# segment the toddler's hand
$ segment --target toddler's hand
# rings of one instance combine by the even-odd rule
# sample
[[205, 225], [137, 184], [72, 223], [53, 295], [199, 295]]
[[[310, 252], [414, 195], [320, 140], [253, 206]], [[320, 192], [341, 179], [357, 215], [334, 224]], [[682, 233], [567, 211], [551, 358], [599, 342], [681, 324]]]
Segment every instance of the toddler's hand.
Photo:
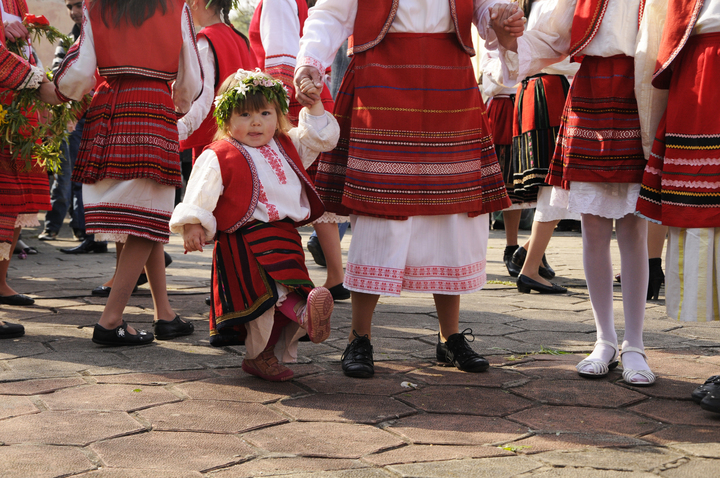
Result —
[[[320, 99], [319, 93], [323, 86], [319, 71], [314, 67], [307, 65], [305, 65], [298, 68], [295, 73], [294, 83], [296, 98], [299, 103], [304, 106], [310, 106], [316, 101]], [[304, 94], [301, 88], [302, 82], [307, 79], [311, 80], [314, 84], [314, 86], [317, 90], [316, 94], [306, 95]]]
[[198, 251], [203, 252], [203, 246], [206, 241], [206, 237], [204, 229], [201, 224], [185, 224], [183, 227], [183, 237], [185, 252], [189, 252]]

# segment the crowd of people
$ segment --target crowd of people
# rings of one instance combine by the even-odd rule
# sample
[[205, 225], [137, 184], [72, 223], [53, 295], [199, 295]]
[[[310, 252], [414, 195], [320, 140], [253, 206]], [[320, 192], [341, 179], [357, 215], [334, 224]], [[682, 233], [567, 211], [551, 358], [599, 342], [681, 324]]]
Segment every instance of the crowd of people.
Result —
[[[4, 0], [0, 84], [7, 91], [31, 88], [47, 104], [93, 99], [74, 125], [51, 194], [45, 171], [31, 158], [13, 159], [4, 143], [0, 158], [0, 304], [32, 305], [33, 299], [14, 290], [5, 280], [9, 262], [22, 226], [37, 226], [37, 212], [47, 210], [42, 240], [54, 240], [69, 209], [72, 229], [84, 242], [64, 253], [106, 252], [108, 240], [116, 243], [117, 265], [113, 278], [95, 290], [109, 298], [93, 333], [93, 342], [113, 346], [137, 345], [193, 334], [193, 325], [176, 315], [168, 298], [164, 268], [170, 263], [162, 248], [172, 232], [180, 234], [189, 253], [214, 244], [209, 318], [211, 345], [245, 344], [244, 371], [273, 382], [292, 379], [298, 339], [319, 343], [328, 338], [334, 301], [352, 298], [352, 327], [341, 361], [346, 376], [373, 377], [372, 318], [379, 296], [413, 292], [432, 293], [438, 315], [437, 362], [471, 373], [487, 371], [490, 363], [469, 345], [470, 330], [459, 331], [460, 297], [484, 287], [490, 213], [503, 211], [507, 245], [502, 257], [520, 292], [565, 293], [544, 254], [559, 220], [581, 220], [585, 274], [597, 330], [594, 350], [576, 366], [580, 377], [601, 378], [622, 362], [624, 382], [641, 387], [656, 383], [643, 343], [645, 300], [656, 298], [664, 281], [668, 317], [684, 321], [719, 320], [720, 254], [720, 126], [713, 114], [720, 98], [710, 79], [720, 71], [720, 0], [379, 0], [321, 0], [310, 9], [306, 0], [261, 0], [245, 37], [228, 20], [234, 0], [66, 0], [76, 42], [68, 51], [58, 49], [52, 83], [37, 64], [9, 52], [6, 44], [29, 37], [21, 21], [28, 8], [24, 0]], [[130, 294], [148, 280], [154, 302], [154, 333], [133, 329], [122, 318]], [[317, 288], [309, 278], [297, 226], [314, 225], [313, 256], [327, 263], [327, 281]], [[711, 377], [691, 395], [705, 409], [720, 413], [720, 376]], [[625, 329], [621, 344], [614, 327], [613, 280], [621, 281]], [[472, 24], [485, 42], [480, 88], [473, 64]], [[529, 241], [518, 245], [517, 231], [522, 209], [536, 208]], [[339, 226], [350, 219], [353, 235], [343, 271]], [[178, 205], [175, 190], [183, 185], [182, 151], [192, 157], [184, 196]], [[614, 277], [609, 247], [614, 229], [620, 251], [620, 274]], [[0, 321], [0, 339], [23, 336], [23, 326]], [[349, 57], [346, 72], [331, 70], [336, 59]], [[327, 85], [329, 76], [338, 87], [334, 101]], [[660, 259], [667, 234], [666, 275]]]

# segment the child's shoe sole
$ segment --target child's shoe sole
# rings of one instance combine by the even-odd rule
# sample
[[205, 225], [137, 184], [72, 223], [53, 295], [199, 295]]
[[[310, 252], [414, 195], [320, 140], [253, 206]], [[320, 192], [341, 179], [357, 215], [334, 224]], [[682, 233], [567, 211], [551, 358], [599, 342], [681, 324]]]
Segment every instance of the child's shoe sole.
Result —
[[330, 318], [332, 314], [334, 306], [334, 301], [331, 292], [327, 289], [323, 287], [317, 287], [312, 290], [308, 296], [306, 307], [304, 314], [304, 320], [303, 324], [312, 343], [320, 343], [326, 340], [330, 334]]

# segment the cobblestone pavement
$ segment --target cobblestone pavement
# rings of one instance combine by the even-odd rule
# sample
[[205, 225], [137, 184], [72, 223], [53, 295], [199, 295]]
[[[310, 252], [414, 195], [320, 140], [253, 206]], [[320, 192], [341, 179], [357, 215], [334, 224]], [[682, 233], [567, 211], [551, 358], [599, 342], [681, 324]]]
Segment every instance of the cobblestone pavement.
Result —
[[[190, 337], [133, 348], [103, 348], [89, 340], [106, 299], [91, 297], [90, 290], [107, 279], [114, 268], [114, 254], [63, 255], [57, 249], [74, 245], [65, 226], [63, 240], [47, 243], [37, 241], [38, 228], [24, 231], [25, 240], [41, 252], [11, 263], [10, 277], [13, 287], [38, 299], [33, 307], [1, 307], [0, 318], [24, 324], [27, 334], [21, 339], [0, 341], [0, 477], [191, 477], [312, 476], [363, 477], [658, 476], [718, 476], [720, 453], [720, 416], [702, 410], [689, 399], [694, 386], [720, 370], [720, 327], [716, 324], [681, 324], [665, 317], [663, 301], [648, 302], [645, 340], [650, 363], [659, 378], [656, 386], [644, 389], [624, 386], [619, 370], [597, 381], [580, 379], [573, 368], [594, 343], [593, 318], [582, 271], [580, 235], [558, 232], [548, 251], [548, 260], [571, 293], [559, 296], [520, 295], [509, 280], [501, 260], [504, 243], [502, 231], [491, 232], [486, 290], [462, 298], [461, 326], [471, 328], [476, 338], [473, 346], [492, 361], [488, 373], [468, 374], [437, 366], [433, 359], [437, 325], [431, 295], [407, 295], [379, 300], [374, 322], [376, 377], [364, 380], [343, 377], [339, 362], [350, 324], [350, 301], [337, 303], [331, 338], [320, 346], [302, 342], [293, 382], [269, 383], [241, 372], [242, 347], [213, 348], [208, 343], [205, 298], [209, 291], [210, 253], [183, 255], [180, 239], [174, 236], [167, 250], [175, 260], [167, 270], [172, 304], [181, 316], [195, 322], [197, 332]], [[135, 326], [151, 328], [152, 302], [146, 285], [131, 299], [125, 319]], [[318, 284], [324, 281], [324, 272], [308, 256], [308, 267]], [[623, 327], [619, 285], [615, 286], [618, 329]]]

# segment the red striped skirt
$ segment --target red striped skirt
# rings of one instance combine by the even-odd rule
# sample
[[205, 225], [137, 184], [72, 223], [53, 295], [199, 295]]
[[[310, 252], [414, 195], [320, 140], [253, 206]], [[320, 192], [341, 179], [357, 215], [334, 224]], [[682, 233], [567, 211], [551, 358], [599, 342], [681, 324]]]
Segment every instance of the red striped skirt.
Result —
[[133, 76], [111, 77], [108, 82], [101, 84], [94, 95], [88, 112], [77, 160], [73, 173], [73, 181], [91, 184], [106, 178], [125, 180], [143, 178], [153, 179], [160, 184], [179, 187], [181, 183], [177, 119], [168, 82], [156, 79]]
[[720, 74], [720, 33], [711, 33], [691, 37], [674, 63], [666, 112], [659, 126], [643, 179], [637, 207], [639, 214], [668, 226], [683, 228], [711, 228], [720, 227], [720, 123], [717, 118], [720, 105], [720, 89], [715, 82]]
[[634, 58], [619, 55], [610, 58], [585, 56], [571, 86], [563, 113], [557, 144], [546, 180], [549, 185], [566, 186], [569, 181], [597, 182], [640, 183], [646, 162], [641, 143], [640, 126], [634, 90]]
[[342, 133], [336, 150], [321, 155], [315, 184], [329, 211], [346, 215], [351, 213], [397, 219], [410, 216], [467, 213], [479, 214], [502, 209], [510, 205], [494, 149], [485, 111], [469, 56], [459, 45], [455, 34], [424, 34], [390, 33], [374, 48], [354, 56], [344, 78], [336, 100], [335, 114]]
[[514, 175], [512, 187], [515, 195], [522, 197], [525, 202], [537, 202], [538, 187], [546, 184], [545, 180], [555, 149], [563, 110], [570, 85], [564, 75], [554, 75], [540, 74], [525, 79], [518, 87], [513, 122], [513, 146], [512, 150]]
[[314, 287], [305, 265], [305, 259], [300, 236], [291, 221], [281, 221], [269, 223], [255, 221], [230, 234], [218, 231], [213, 254], [212, 285], [210, 320], [210, 343], [214, 346], [242, 344], [246, 336], [244, 324], [257, 318], [274, 306], [278, 298], [276, 282], [306, 297]]
[[491, 98], [487, 104], [487, 117], [489, 126], [492, 133], [492, 138], [495, 146], [512, 144], [513, 130], [513, 115], [515, 95], [510, 96], [496, 96]]

